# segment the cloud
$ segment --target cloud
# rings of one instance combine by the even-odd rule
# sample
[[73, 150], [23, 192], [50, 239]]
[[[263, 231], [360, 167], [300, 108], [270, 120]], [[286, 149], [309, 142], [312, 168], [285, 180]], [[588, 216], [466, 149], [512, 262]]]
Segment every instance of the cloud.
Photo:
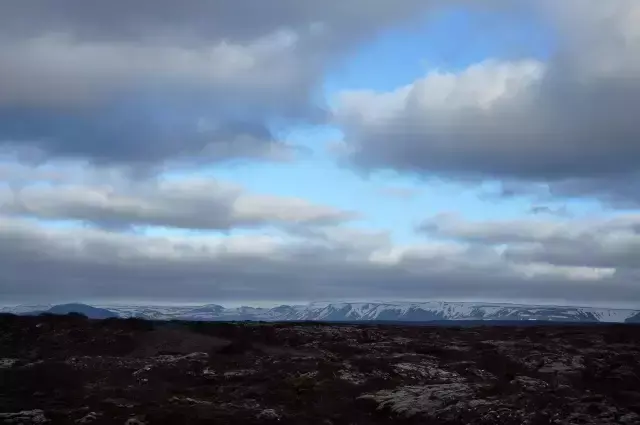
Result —
[[[108, 227], [123, 228], [134, 226], [158, 226], [188, 229], [213, 230], [227, 230], [243, 227], [255, 227], [273, 225], [333, 225], [359, 218], [359, 213], [311, 203], [302, 199], [249, 193], [242, 187], [210, 178], [199, 177], [163, 178], [148, 180], [131, 181], [112, 171], [111, 176], [104, 177], [109, 172], [104, 170], [102, 176], [94, 175], [93, 181], [84, 181], [76, 176], [57, 176], [42, 172], [39, 179], [25, 181], [21, 168], [17, 167], [6, 172], [6, 184], [0, 184], [0, 213], [49, 220], [76, 220]], [[91, 173], [86, 172], [84, 176], [91, 177]]]
[[0, 103], [4, 105], [63, 106], [86, 105], [125, 90], [139, 93], [141, 88], [158, 89], [157, 84], [182, 83], [188, 88], [208, 88], [221, 90], [225, 86], [250, 91], [281, 90], [296, 78], [291, 56], [299, 40], [298, 33], [281, 30], [252, 41], [245, 45], [219, 41], [212, 45], [186, 46], [167, 44], [157, 41], [116, 43], [99, 40], [77, 40], [69, 35], [47, 34], [31, 39], [5, 41], [1, 48], [12, 60], [5, 69]]
[[566, 197], [581, 198], [597, 198], [605, 205], [613, 208], [622, 209], [637, 209], [640, 205], [640, 194], [637, 190], [640, 175], [636, 172], [614, 174], [609, 176], [578, 179], [568, 179], [554, 184], [550, 189], [550, 194], [556, 198]]
[[[603, 197], [610, 192], [627, 197], [617, 189], [617, 182], [626, 178], [637, 180], [636, 171], [640, 165], [640, 126], [635, 113], [640, 106], [640, 35], [634, 22], [640, 12], [640, 4], [632, 0], [605, 2], [572, 0], [565, 2], [527, 2], [537, 16], [557, 33], [556, 48], [549, 60], [491, 58], [458, 71], [431, 71], [420, 79], [390, 92], [350, 91], [343, 93], [336, 109], [336, 121], [344, 128], [351, 162], [364, 169], [394, 169], [406, 172], [477, 181], [494, 180], [548, 183], [557, 194], [576, 195], [562, 188], [571, 180], [578, 195]], [[574, 182], [592, 182], [586, 187]]]
[[[419, 226], [420, 231], [433, 237], [499, 248], [505, 259], [522, 264], [546, 264], [562, 267], [582, 267], [595, 270], [615, 270], [616, 275], [624, 275], [636, 271], [640, 262], [640, 214], [627, 214], [610, 217], [594, 217], [577, 219], [557, 218], [526, 218], [510, 220], [478, 221], [468, 221], [456, 214], [445, 214], [428, 219]], [[635, 283], [635, 279], [628, 282]]]
[[409, 200], [414, 198], [418, 196], [421, 192], [419, 189], [410, 187], [394, 186], [387, 186], [379, 189], [377, 192], [386, 197], [404, 200]]
[[316, 5], [287, 0], [242, 4], [229, 0], [210, 2], [200, 0], [117, 2], [96, 6], [77, 0], [62, 0], [54, 5], [40, 0], [0, 4], [0, 56], [6, 59], [0, 71], [0, 147], [21, 151], [35, 149], [41, 160], [52, 158], [88, 159], [102, 163], [152, 166], [174, 160], [212, 163], [239, 158], [273, 158], [273, 151], [286, 151], [289, 147], [275, 136], [293, 124], [325, 122], [324, 103], [315, 96], [325, 70], [342, 59], [346, 53], [366, 39], [431, 7], [431, 2], [412, 0], [393, 1], [333, 0]]
[[612, 269], [581, 266], [559, 266], [548, 263], [525, 263], [510, 260], [491, 247], [476, 246], [458, 242], [426, 242], [414, 245], [392, 245], [383, 240], [360, 244], [357, 238], [323, 239], [282, 234], [255, 234], [225, 237], [205, 236], [153, 236], [140, 233], [119, 233], [93, 228], [54, 229], [15, 218], [1, 217], [0, 222], [0, 265], [3, 271], [0, 293], [5, 300], [15, 299], [26, 294], [36, 294], [47, 299], [83, 299], [132, 298], [152, 300], [262, 300], [303, 300], [353, 297], [374, 299], [413, 298], [452, 299], [518, 299], [543, 300], [570, 299], [575, 302], [610, 303], [640, 300], [640, 288], [617, 278]]
[[529, 213], [535, 215], [552, 215], [556, 216], [565, 217], [570, 216], [570, 213], [565, 205], [557, 208], [545, 205], [534, 205], [529, 208]]
[[[176, 37], [183, 40], [228, 38], [229, 40], [242, 42], [253, 39], [275, 28], [298, 28], [313, 27], [317, 33], [326, 28], [344, 34], [368, 34], [382, 26], [408, 18], [431, 3], [418, 0], [389, 1], [385, 0], [364, 0], [328, 1], [323, 4], [302, 4], [294, 0], [275, 0], [267, 4], [257, 0], [251, 0], [244, 6], [231, 1], [210, 2], [205, 0], [187, 0], [180, 2], [172, 0], [142, 0], [132, 4], [117, 3], [113, 2], [96, 7], [80, 0], [62, 0], [54, 6], [44, 0], [26, 0], [18, 4], [3, 5], [4, 13], [0, 19], [3, 34], [20, 37], [35, 33], [69, 31], [82, 38], [117, 40], [148, 37]], [[247, 9], [254, 13], [248, 14]]]
[[197, 162], [215, 162], [237, 158], [274, 158], [276, 150], [282, 152], [292, 148], [272, 136], [269, 120], [282, 115], [294, 122], [297, 118], [315, 120], [322, 112], [301, 95], [283, 99], [282, 94], [295, 85], [301, 88], [295, 93], [306, 93], [307, 77], [301, 63], [292, 63], [297, 41], [296, 34], [283, 31], [268, 35], [247, 45], [233, 45], [221, 41], [217, 44], [193, 47], [133, 41], [118, 44], [101, 41], [74, 40], [68, 36], [43, 36], [34, 40], [0, 42], [0, 54], [10, 58], [8, 68], [0, 73], [0, 144], [19, 151], [25, 148], [35, 148], [44, 157], [88, 158], [97, 162], [150, 164], [179, 159]]
[[545, 203], [563, 201], [569, 199], [578, 200], [598, 200], [601, 206], [621, 210], [636, 210], [640, 205], [640, 195], [636, 189], [640, 176], [636, 171], [626, 173], [616, 173], [591, 177], [566, 178], [558, 181], [541, 181], [505, 180], [494, 186], [482, 189], [480, 196], [486, 200], [491, 201], [520, 198], [536, 203]]

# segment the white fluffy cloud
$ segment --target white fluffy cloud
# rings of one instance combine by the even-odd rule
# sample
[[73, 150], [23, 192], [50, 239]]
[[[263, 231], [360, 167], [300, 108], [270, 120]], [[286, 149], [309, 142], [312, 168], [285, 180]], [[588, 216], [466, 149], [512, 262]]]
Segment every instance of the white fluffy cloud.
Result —
[[76, 220], [108, 227], [123, 228], [134, 226], [159, 226], [179, 228], [190, 230], [229, 230], [235, 228], [274, 225], [333, 225], [359, 218], [359, 213], [311, 203], [302, 199], [249, 193], [242, 187], [210, 178], [195, 177], [165, 178], [131, 181], [115, 170], [106, 170], [96, 173], [76, 169], [76, 173], [56, 174], [41, 168], [39, 173], [29, 174], [30, 168], [15, 166], [4, 169], [4, 184], [0, 183], [0, 213], [52, 220]]
[[[608, 192], [623, 195], [617, 188], [621, 180], [633, 178], [637, 182], [636, 173], [640, 165], [640, 124], [635, 113], [640, 107], [640, 33], [637, 28], [640, 4], [632, 0], [617, 0], [609, 2], [579, 1], [529, 3], [556, 33], [555, 49], [548, 60], [510, 60], [495, 58], [452, 72], [431, 71], [425, 77], [390, 92], [354, 91], [343, 93], [336, 109], [336, 119], [343, 127], [350, 158], [356, 165], [369, 169], [392, 169], [423, 174], [475, 180], [496, 180], [549, 183], [556, 192], [566, 196], [587, 195], [606, 198]], [[567, 181], [572, 181], [573, 193], [566, 189]]]

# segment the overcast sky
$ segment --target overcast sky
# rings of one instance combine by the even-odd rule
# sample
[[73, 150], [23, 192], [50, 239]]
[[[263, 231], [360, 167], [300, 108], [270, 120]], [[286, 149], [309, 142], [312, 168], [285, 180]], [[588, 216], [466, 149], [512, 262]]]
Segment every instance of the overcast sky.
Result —
[[111, 302], [293, 303], [320, 300], [397, 300], [494, 301], [640, 307], [640, 2], [636, 0], [321, 0], [156, 0], [93, 2], [78, 0], [23, 0], [0, 3], [0, 250], [0, 299], [3, 304], [76, 301]]

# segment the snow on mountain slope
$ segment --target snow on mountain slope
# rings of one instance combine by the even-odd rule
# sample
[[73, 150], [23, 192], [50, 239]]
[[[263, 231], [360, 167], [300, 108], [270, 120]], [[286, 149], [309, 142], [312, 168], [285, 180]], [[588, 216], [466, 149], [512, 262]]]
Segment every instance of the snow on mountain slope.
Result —
[[591, 309], [595, 317], [601, 322], [610, 322], [614, 323], [619, 322], [624, 322], [638, 314], [638, 311], [632, 310], [622, 310], [600, 309]]
[[502, 304], [492, 303], [474, 303], [433, 301], [429, 302], [331, 302], [311, 303], [307, 305], [283, 305], [272, 308], [260, 308], [248, 307], [228, 308], [218, 305], [172, 307], [136, 306], [103, 306], [123, 317], [142, 317], [159, 320], [173, 319], [194, 320], [241, 320], [286, 321], [298, 320], [315, 321], [422, 321], [445, 320], [542, 320], [592, 322], [622, 322], [638, 315], [639, 311], [601, 308]]
[[[282, 305], [271, 308], [242, 307], [230, 308], [215, 304], [196, 306], [149, 306], [131, 305], [125, 306], [101, 305], [96, 307], [105, 308], [121, 317], [138, 317], [156, 320], [170, 320], [239, 321], [243, 320], [260, 321], [413, 321], [458, 320], [540, 320], [586, 322], [611, 322], [640, 321], [640, 310], [579, 307], [526, 305], [487, 303], [474, 303], [430, 301], [432, 302], [332, 302], [311, 303], [307, 305]], [[8, 312], [19, 314], [48, 310], [57, 306], [17, 306], [0, 308], [0, 312]]]

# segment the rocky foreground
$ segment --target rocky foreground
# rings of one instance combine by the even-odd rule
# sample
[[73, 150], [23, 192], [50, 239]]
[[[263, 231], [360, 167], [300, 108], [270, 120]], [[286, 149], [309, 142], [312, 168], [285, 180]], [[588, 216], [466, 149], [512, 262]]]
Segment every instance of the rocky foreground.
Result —
[[1, 315], [0, 328], [0, 423], [23, 424], [302, 424], [533, 424], [640, 424], [640, 327], [625, 325], [602, 326], [486, 327], [457, 328], [356, 325], [174, 322], [152, 322], [135, 319], [111, 319], [96, 321], [73, 315], [26, 317]]

